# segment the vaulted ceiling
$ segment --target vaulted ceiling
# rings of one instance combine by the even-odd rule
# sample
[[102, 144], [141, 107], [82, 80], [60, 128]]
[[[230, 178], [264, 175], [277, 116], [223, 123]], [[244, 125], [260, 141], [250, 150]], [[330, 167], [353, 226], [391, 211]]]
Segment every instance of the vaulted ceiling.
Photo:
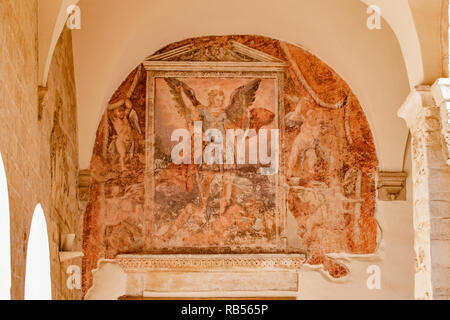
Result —
[[[146, 57], [167, 44], [187, 38], [210, 35], [250, 34], [267, 36], [297, 44], [315, 54], [335, 70], [351, 87], [362, 104], [374, 134], [381, 170], [401, 170], [408, 131], [403, 121], [396, 116], [397, 110], [413, 86], [427, 84], [442, 76], [441, 42], [440, 38], [441, 0], [315, 0], [256, 0], [252, 1], [230, 0], [225, 1], [195, 0], [190, 1], [168, 0], [40, 0], [39, 46], [40, 68], [40, 81], [44, 86], [54, 47], [67, 17], [65, 10], [69, 4], [78, 3], [82, 16], [82, 29], [73, 31], [73, 42], [77, 91], [80, 168], [88, 168], [98, 123], [111, 95], [128, 73]], [[369, 30], [366, 25], [368, 15], [366, 11], [369, 4], [380, 5], [383, 17], [381, 30]]]

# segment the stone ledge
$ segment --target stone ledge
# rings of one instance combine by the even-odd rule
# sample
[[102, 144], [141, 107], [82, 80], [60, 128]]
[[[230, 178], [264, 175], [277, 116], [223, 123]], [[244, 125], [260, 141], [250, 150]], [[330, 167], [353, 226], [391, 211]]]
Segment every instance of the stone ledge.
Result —
[[194, 271], [233, 270], [296, 270], [300, 269], [306, 259], [305, 255], [301, 254], [250, 254], [210, 255], [189, 255], [180, 254], [176, 255], [118, 255], [116, 259], [117, 262], [125, 272], [171, 271]]
[[378, 187], [377, 185], [378, 192], [378, 199], [382, 201], [406, 201], [406, 191], [405, 187], [406, 183], [407, 173], [403, 172], [378, 172]]
[[90, 170], [81, 170], [79, 171], [78, 180], [78, 199], [81, 201], [86, 201], [86, 203], [89, 199], [90, 194], [91, 178], [91, 174]]

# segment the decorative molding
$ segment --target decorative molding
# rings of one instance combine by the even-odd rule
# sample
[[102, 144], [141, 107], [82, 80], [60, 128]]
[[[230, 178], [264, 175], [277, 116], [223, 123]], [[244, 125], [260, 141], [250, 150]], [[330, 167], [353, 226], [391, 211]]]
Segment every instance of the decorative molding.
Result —
[[194, 46], [190, 45], [183, 46], [163, 53], [151, 55], [144, 60], [149, 61], [169, 61], [175, 59], [180, 56], [186, 54], [188, 54], [194, 51]]
[[416, 86], [408, 96], [403, 104], [398, 111], [398, 116], [406, 121], [408, 128], [413, 128], [420, 119], [420, 114], [424, 108], [431, 107], [435, 106], [434, 100], [431, 94], [431, 90], [430, 86]]
[[285, 64], [283, 63], [255, 62], [202, 62], [200, 65], [198, 62], [182, 61], [144, 61], [143, 64], [147, 71], [188, 71], [209, 72], [215, 68], [219, 68], [224, 72], [259, 72], [257, 71], [266, 72], [284, 72]]
[[[190, 298], [232, 298], [239, 297], [252, 299], [274, 297], [289, 297], [295, 300], [300, 289], [299, 281], [300, 277], [299, 271], [306, 258], [304, 254], [276, 254], [216, 255], [140, 255], [125, 254], [117, 256], [114, 260], [100, 259], [97, 268], [92, 270], [93, 282], [85, 297], [86, 300], [120, 300], [171, 297]], [[105, 281], [105, 279], [113, 279], [113, 281]]]
[[91, 181], [91, 174], [90, 170], [81, 170], [79, 171], [78, 180], [78, 199], [81, 201], [87, 201], [89, 200]]
[[378, 199], [382, 201], [406, 201], [406, 183], [407, 173], [403, 172], [378, 172]]
[[286, 66], [285, 62], [269, 55], [246, 46], [234, 41], [230, 41], [229, 46], [225, 48], [218, 46], [202, 48], [197, 48], [191, 45], [188, 45], [165, 52], [147, 57], [143, 64], [147, 71], [187, 71], [208, 72], [219, 69], [223, 72], [284, 72]]
[[279, 63], [284, 65], [283, 61], [263, 52], [254, 49], [246, 46], [236, 41], [229, 41], [227, 46], [219, 46], [196, 47], [190, 44], [158, 54], [153, 55], [146, 58], [145, 61], [161, 61], [174, 62], [179, 61], [202, 62], [236, 62], [240, 63], [245, 62], [256, 62]]
[[307, 258], [302, 254], [250, 254], [246, 255], [234, 254], [229, 255], [118, 255], [115, 259], [125, 272], [173, 271], [203, 271], [226, 270], [248, 270], [252, 271], [263, 270], [299, 270]]
[[244, 56], [246, 56], [260, 62], [276, 62], [280, 63], [285, 64], [283, 61], [263, 52], [253, 49], [235, 41], [230, 41], [233, 50], [238, 53]]

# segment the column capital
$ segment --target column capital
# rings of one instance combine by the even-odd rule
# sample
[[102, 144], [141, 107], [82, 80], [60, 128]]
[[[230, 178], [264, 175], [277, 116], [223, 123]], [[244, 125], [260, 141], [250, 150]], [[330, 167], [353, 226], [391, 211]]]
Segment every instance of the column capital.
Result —
[[443, 78], [436, 81], [431, 88], [431, 91], [437, 106], [440, 108], [440, 113], [442, 132], [445, 142], [447, 146], [447, 165], [450, 165], [450, 78]]
[[416, 86], [407, 97], [405, 101], [402, 105], [398, 111], [398, 116], [406, 121], [408, 128], [413, 128], [420, 120], [420, 116], [424, 108], [437, 107], [431, 91], [431, 86]]

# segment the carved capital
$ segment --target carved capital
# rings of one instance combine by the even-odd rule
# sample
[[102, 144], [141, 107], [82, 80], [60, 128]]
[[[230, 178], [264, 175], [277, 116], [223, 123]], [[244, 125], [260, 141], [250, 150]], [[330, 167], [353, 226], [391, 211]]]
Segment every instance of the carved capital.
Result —
[[81, 201], [87, 201], [89, 200], [89, 196], [91, 181], [91, 174], [90, 170], [81, 170], [79, 171], [78, 180], [78, 199]]
[[446, 146], [445, 150], [447, 154], [447, 165], [450, 165], [450, 79], [448, 78], [437, 80], [433, 86], [432, 85], [431, 91], [437, 106], [440, 108], [440, 114], [442, 133]]
[[416, 86], [408, 96], [403, 104], [400, 108], [398, 112], [398, 116], [406, 121], [408, 128], [413, 129], [417, 126], [422, 122], [425, 115], [424, 113], [427, 108], [431, 108], [436, 106], [435, 102], [432, 95], [430, 86]]
[[382, 201], [406, 201], [406, 183], [407, 173], [403, 172], [378, 172], [378, 199]]

